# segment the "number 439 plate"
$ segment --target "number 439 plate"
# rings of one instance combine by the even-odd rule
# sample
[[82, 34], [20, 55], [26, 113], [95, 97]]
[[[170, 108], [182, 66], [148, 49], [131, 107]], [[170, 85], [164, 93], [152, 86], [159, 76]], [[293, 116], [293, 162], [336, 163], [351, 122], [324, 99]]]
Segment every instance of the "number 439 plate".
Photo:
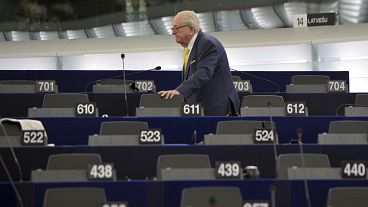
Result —
[[227, 179], [232, 178], [236, 178], [240, 179], [242, 175], [242, 170], [241, 166], [240, 161], [217, 161], [215, 164], [216, 168], [215, 169], [215, 177], [218, 178], [223, 178]]

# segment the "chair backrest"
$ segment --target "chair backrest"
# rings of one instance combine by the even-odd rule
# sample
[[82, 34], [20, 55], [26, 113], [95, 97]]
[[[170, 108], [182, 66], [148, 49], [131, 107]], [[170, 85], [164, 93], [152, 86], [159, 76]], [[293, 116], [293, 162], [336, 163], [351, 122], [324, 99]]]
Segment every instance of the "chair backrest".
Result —
[[330, 80], [329, 76], [323, 75], [295, 75], [291, 77], [291, 84], [326, 84], [327, 86], [327, 81]]
[[[104, 79], [96, 81], [96, 84], [107, 85], [124, 85], [124, 80], [122, 79]], [[131, 80], [125, 80], [125, 84], [128, 85], [133, 83], [135, 81]]]
[[171, 155], [161, 155], [158, 157], [156, 175], [158, 179], [161, 179], [161, 169], [170, 168], [211, 168], [210, 160], [208, 155], [200, 154], [175, 154]]
[[[264, 128], [267, 129], [271, 129], [271, 122], [269, 121], [262, 121], [242, 120], [232, 120], [230, 121], [220, 121], [217, 123], [217, 127], [216, 134], [253, 134], [255, 129], [260, 129]], [[276, 127], [274, 122], [272, 122], [272, 128], [276, 131]]]
[[357, 94], [355, 100], [355, 106], [368, 106], [368, 94]]
[[195, 187], [191, 188], [186, 188], [182, 191], [181, 202], [180, 207], [219, 207], [241, 207], [243, 199], [239, 188], [235, 187]]
[[181, 106], [184, 101], [183, 95], [175, 96], [171, 99], [167, 99], [163, 98], [158, 94], [142, 94], [140, 100], [140, 107], [181, 107]]
[[77, 93], [62, 93], [58, 94], [45, 94], [44, 96], [42, 108], [73, 108], [79, 103], [88, 103], [89, 99], [87, 94]]
[[33, 80], [0, 80], [0, 85], [35, 85], [35, 81]]
[[241, 81], [241, 77], [239, 76], [232, 75], [232, 80], [235, 81]]
[[132, 121], [115, 121], [111, 122], [105, 122], [101, 123], [99, 135], [138, 135], [140, 131], [141, 130], [148, 129], [148, 123], [146, 122]]
[[69, 154], [54, 154], [49, 156], [47, 166], [47, 170], [63, 170], [82, 169], [86, 169], [87, 171], [88, 165], [89, 164], [98, 164], [102, 163], [102, 159], [100, 155], [99, 154], [79, 153], [71, 153]]
[[[302, 161], [301, 154], [280, 154], [277, 159], [277, 177], [280, 179], [287, 179], [287, 169], [295, 166], [296, 167], [302, 167]], [[304, 154], [305, 167], [331, 167], [330, 164], [328, 156], [324, 154]]]
[[367, 206], [368, 202], [368, 187], [338, 187], [334, 188], [330, 188], [329, 191], [327, 199], [327, 206], [330, 207], [358, 207]]
[[[22, 130], [20, 124], [16, 122], [6, 121], [4, 121], [0, 123], [3, 125], [8, 136], [21, 136], [22, 132]], [[0, 136], [5, 136], [4, 132], [0, 128]]]
[[[22, 146], [21, 139], [22, 134], [22, 130], [20, 124], [16, 122], [7, 121], [3, 120], [1, 123], [5, 130], [5, 133], [4, 133], [3, 129], [0, 129], [0, 147], [9, 147], [9, 140], [13, 147], [18, 147]], [[6, 133], [8, 137], [7, 139], [5, 136], [5, 134]]]
[[242, 107], [284, 107], [285, 105], [284, 101], [282, 96], [272, 95], [247, 95], [249, 96], [244, 96], [242, 100]]
[[51, 188], [46, 191], [44, 198], [43, 207], [101, 207], [106, 201], [106, 197], [104, 188]]
[[339, 121], [331, 121], [329, 124], [329, 129], [328, 133], [335, 134], [367, 134], [368, 132], [368, 121], [350, 120], [343, 120]]

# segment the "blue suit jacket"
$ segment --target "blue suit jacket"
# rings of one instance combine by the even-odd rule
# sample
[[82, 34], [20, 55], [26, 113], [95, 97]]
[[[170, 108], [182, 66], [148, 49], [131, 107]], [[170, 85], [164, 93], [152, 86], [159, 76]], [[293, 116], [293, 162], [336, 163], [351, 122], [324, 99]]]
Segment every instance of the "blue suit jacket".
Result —
[[199, 32], [189, 56], [187, 64], [187, 72], [184, 76], [184, 80], [176, 89], [191, 103], [201, 103], [204, 109], [205, 114], [210, 111], [212, 115], [226, 115], [222, 113], [228, 106], [228, 100], [230, 99], [236, 111], [239, 114], [240, 102], [232, 81], [232, 77], [226, 53], [221, 43], [214, 37], [201, 32]]

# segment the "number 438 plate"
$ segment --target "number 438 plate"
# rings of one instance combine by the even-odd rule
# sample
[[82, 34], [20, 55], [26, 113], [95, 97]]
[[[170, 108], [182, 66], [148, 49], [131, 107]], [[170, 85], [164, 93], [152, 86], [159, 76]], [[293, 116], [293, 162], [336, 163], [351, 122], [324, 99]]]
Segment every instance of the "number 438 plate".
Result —
[[88, 179], [91, 180], [112, 180], [114, 176], [114, 172], [113, 163], [102, 163], [100, 164], [92, 164], [88, 165]]

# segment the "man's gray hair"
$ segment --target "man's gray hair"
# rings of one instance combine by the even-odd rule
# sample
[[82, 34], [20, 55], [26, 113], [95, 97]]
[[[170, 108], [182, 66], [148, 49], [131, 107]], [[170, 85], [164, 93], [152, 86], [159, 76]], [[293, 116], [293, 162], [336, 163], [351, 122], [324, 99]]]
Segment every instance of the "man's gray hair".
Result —
[[183, 19], [182, 23], [191, 27], [196, 31], [194, 32], [198, 32], [200, 31], [199, 20], [197, 14], [193, 11], [186, 10], [178, 13], [177, 15], [182, 15]]

